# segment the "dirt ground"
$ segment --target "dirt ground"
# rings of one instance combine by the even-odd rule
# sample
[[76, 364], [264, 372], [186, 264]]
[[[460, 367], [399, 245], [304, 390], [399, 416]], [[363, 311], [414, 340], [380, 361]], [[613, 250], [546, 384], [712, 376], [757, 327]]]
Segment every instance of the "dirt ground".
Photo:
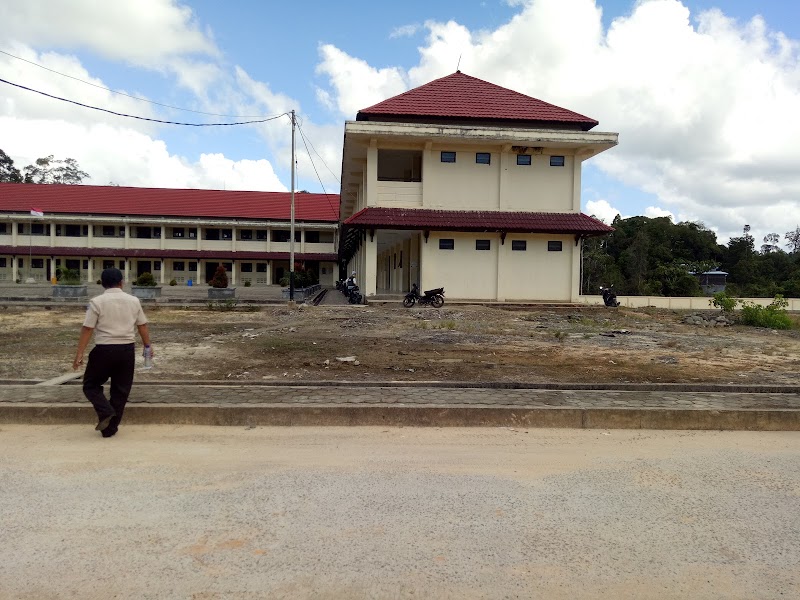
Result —
[[[157, 367], [136, 373], [139, 380], [307, 381], [318, 380], [376, 381], [392, 380], [419, 381], [445, 380], [483, 382], [690, 382], [772, 384], [800, 384], [800, 330], [776, 331], [741, 326], [706, 328], [682, 323], [685, 313], [679, 311], [588, 308], [555, 309], [507, 308], [448, 304], [442, 309], [391, 306], [290, 308], [282, 305], [225, 311], [198, 308], [148, 307]], [[48, 379], [70, 371], [83, 313], [78, 307], [53, 308], [0, 306], [0, 379]]]

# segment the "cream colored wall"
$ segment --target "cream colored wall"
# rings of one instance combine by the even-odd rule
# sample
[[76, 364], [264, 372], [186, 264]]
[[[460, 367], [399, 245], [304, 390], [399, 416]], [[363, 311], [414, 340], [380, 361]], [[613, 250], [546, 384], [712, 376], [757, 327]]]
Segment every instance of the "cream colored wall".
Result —
[[507, 188], [503, 189], [504, 210], [513, 211], [546, 212], [573, 212], [573, 171], [574, 157], [565, 155], [565, 167], [550, 167], [550, 154], [532, 155], [530, 166], [516, 165], [516, 153], [510, 153], [507, 164]]
[[[509, 301], [518, 300], [571, 301], [573, 257], [576, 252], [573, 236], [551, 235], [508, 234], [501, 250], [500, 263], [500, 290], [499, 299]], [[512, 251], [512, 240], [526, 240], [526, 251]], [[548, 251], [548, 241], [562, 241], [562, 252]]]
[[[495, 299], [497, 295], [497, 257], [499, 242], [499, 234], [482, 233], [478, 234], [453, 232], [431, 232], [428, 241], [421, 244], [421, 290], [444, 287], [446, 297], [472, 299]], [[487, 251], [475, 251], [475, 239], [491, 239], [491, 249]], [[439, 250], [439, 239], [454, 238], [454, 250]]]
[[[447, 210], [499, 210], [499, 188], [500, 158], [498, 153], [490, 146], [475, 150], [466, 150], [433, 146], [429, 159], [423, 164], [422, 183], [424, 190], [424, 208]], [[491, 152], [491, 165], [475, 164], [475, 152]], [[440, 158], [442, 150], [449, 151], [457, 150], [456, 163], [441, 163]]]

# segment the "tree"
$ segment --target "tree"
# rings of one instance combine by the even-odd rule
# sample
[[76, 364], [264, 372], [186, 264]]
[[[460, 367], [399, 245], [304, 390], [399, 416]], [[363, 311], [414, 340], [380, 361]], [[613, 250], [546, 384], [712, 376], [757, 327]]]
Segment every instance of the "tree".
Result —
[[14, 165], [14, 161], [0, 148], [0, 182], [7, 183], [22, 183], [23, 179], [21, 173]]
[[768, 233], [763, 239], [763, 245], [761, 246], [761, 250], [762, 254], [767, 254], [778, 251], [779, 247], [780, 237], [778, 233]]
[[789, 248], [791, 253], [796, 253], [800, 252], [800, 226], [797, 226], [795, 230], [785, 233], [785, 239], [787, 240]]
[[53, 154], [46, 157], [37, 159], [34, 165], [29, 165], [24, 168], [24, 183], [43, 184], [63, 184], [74, 185], [81, 184], [84, 179], [90, 177], [89, 174], [81, 170], [76, 160], [69, 158], [62, 160], [55, 160]]

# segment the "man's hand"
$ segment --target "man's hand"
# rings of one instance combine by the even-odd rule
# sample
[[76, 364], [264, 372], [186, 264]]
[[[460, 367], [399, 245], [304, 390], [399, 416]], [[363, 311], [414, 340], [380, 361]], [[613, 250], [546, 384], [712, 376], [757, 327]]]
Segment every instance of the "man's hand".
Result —
[[74, 370], [78, 370], [83, 364], [83, 352], [78, 352], [80, 353], [77, 353], [73, 362], [73, 368]]

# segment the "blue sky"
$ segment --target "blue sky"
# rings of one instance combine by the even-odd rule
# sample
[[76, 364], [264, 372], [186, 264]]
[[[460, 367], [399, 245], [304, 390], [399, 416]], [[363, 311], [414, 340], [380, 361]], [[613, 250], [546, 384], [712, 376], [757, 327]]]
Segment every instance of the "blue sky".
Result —
[[[307, 139], [315, 148], [312, 165], [298, 137], [298, 189], [336, 191], [344, 119], [353, 118], [357, 109], [454, 71], [460, 55], [462, 71], [599, 119], [598, 129], [620, 132], [620, 146], [585, 164], [583, 187], [584, 211], [609, 220], [615, 215], [670, 215], [676, 220], [696, 220], [716, 230], [722, 242], [749, 223], [757, 239], [771, 230], [782, 234], [800, 223], [799, 127], [792, 122], [800, 100], [800, 8], [792, 2], [642, 0], [638, 2], [601, 0], [505, 0], [383, 3], [361, 1], [295, 3], [195, 0], [145, 0], [110, 3], [100, 12], [93, 1], [30, 0], [0, 6], [0, 50], [72, 76], [164, 104], [224, 115], [274, 115], [296, 108]], [[3, 85], [0, 89], [0, 147], [22, 167], [41, 155], [72, 156], [93, 176], [90, 183], [147, 186], [288, 189], [290, 129], [286, 117], [264, 125], [217, 128], [156, 126], [69, 106]], [[162, 119], [203, 122], [232, 120], [155, 106], [88, 86], [0, 54], [0, 77], [57, 95], [122, 112]]]

